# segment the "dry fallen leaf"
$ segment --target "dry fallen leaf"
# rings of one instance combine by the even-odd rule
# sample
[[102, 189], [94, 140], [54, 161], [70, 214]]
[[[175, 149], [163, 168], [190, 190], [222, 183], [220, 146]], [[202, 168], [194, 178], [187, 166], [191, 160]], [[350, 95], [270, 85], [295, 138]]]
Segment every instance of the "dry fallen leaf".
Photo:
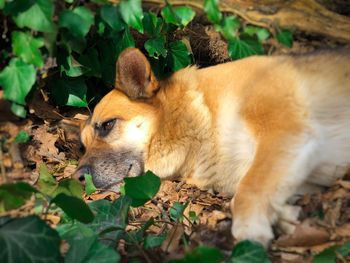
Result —
[[177, 250], [178, 250], [182, 235], [184, 234], [184, 228], [182, 224], [177, 224], [173, 226], [168, 233], [166, 240], [163, 243], [161, 247], [163, 251], [166, 251], [170, 253], [174, 252]]
[[336, 236], [337, 235], [343, 237], [350, 237], [350, 223], [346, 223], [348, 224], [345, 224], [335, 229]]
[[57, 162], [62, 161], [65, 159], [65, 155], [63, 152], [59, 152], [59, 151], [55, 145], [56, 142], [59, 137], [59, 135], [57, 134], [53, 134], [47, 131], [49, 127], [43, 126], [41, 126], [34, 130], [33, 131], [33, 141], [37, 142], [36, 153], [34, 153], [42, 158], [44, 158], [49, 162]]
[[293, 234], [280, 236], [276, 242], [277, 245], [281, 247], [308, 247], [313, 246], [327, 242], [330, 238], [330, 235], [326, 229], [317, 226], [313, 224], [312, 220], [306, 218], [302, 223], [297, 225], [295, 230]]

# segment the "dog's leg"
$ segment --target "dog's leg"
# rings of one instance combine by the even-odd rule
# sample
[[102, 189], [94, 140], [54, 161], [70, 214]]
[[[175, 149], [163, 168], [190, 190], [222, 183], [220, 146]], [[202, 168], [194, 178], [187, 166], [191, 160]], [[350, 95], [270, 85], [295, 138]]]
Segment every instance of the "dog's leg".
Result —
[[295, 192], [297, 187], [305, 180], [314, 162], [313, 157], [317, 145], [313, 139], [303, 137], [303, 138], [272, 137], [261, 139], [261, 143], [258, 147], [253, 165], [248, 172], [241, 180], [238, 185], [236, 194], [231, 204], [231, 208], [233, 213], [233, 221], [232, 230], [233, 234], [238, 240], [249, 239], [260, 242], [266, 246], [273, 237], [271, 225], [281, 220], [283, 227], [289, 232], [294, 230], [290, 226], [285, 224], [285, 222], [296, 220], [298, 215], [298, 209], [286, 204], [286, 200]]

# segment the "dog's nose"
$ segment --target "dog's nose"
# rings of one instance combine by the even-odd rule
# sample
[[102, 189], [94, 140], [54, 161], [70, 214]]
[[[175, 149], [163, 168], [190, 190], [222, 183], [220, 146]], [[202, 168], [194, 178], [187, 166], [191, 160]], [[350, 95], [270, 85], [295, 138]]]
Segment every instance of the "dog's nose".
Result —
[[85, 179], [84, 175], [87, 174], [92, 174], [92, 167], [89, 165], [84, 165], [80, 167], [75, 171], [75, 172], [73, 176], [74, 178], [78, 180], [82, 183], [85, 183]]

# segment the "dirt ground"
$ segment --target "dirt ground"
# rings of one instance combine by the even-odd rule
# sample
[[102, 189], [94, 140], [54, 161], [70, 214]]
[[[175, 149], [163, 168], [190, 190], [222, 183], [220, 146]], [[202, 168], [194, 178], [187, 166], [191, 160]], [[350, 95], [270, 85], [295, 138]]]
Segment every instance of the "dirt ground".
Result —
[[[47, 163], [57, 180], [70, 177], [77, 165], [79, 158], [82, 154], [82, 150], [79, 139], [79, 124], [89, 115], [89, 111], [85, 109], [57, 108], [50, 102], [45, 86], [35, 92], [33, 101], [29, 106], [30, 115], [24, 120], [20, 120], [10, 114], [8, 102], [1, 100], [2, 95], [0, 90], [0, 139], [5, 142], [5, 151], [1, 151], [1, 183], [6, 172], [6, 181], [17, 181], [22, 180], [35, 184], [38, 177], [37, 165], [42, 162]], [[167, 254], [167, 259], [176, 258], [184, 253], [184, 243], [181, 237], [185, 232], [189, 238], [188, 246], [193, 247], [202, 244], [218, 247], [229, 254], [234, 243], [231, 234], [231, 214], [229, 210], [229, 198], [216, 193], [210, 193], [180, 182], [165, 181], [155, 199], [140, 208], [131, 210], [129, 228], [133, 229], [146, 221], [149, 217], [162, 215], [164, 222], [160, 221], [149, 230], [154, 233], [158, 233], [166, 228], [170, 229], [171, 233], [159, 252]], [[317, 253], [336, 244], [342, 244], [350, 238], [350, 175], [345, 175], [343, 179], [338, 181], [334, 186], [319, 193], [311, 195], [300, 196], [296, 203], [302, 207], [302, 212], [296, 232], [291, 236], [277, 235], [269, 250], [269, 254], [274, 262], [311, 262], [311, 254]], [[195, 57], [196, 63], [203, 67], [229, 61], [227, 50], [227, 45], [211, 26], [203, 24], [200, 18], [184, 32], [188, 39]], [[285, 48], [272, 39], [268, 44], [270, 54], [302, 53], [324, 48], [339, 46], [342, 44], [317, 36], [306, 35], [301, 32], [295, 32], [295, 40], [292, 49]], [[189, 217], [189, 211], [194, 211], [198, 217], [193, 224], [186, 220], [181, 224], [168, 226], [165, 222], [168, 210], [174, 202], [190, 202], [184, 214]], [[31, 139], [27, 144], [14, 144], [14, 138], [22, 129], [30, 135]], [[350, 7], [347, 1], [338, 0], [340, 4], [334, 10], [350, 16]], [[115, 198], [115, 193], [102, 193], [93, 195], [89, 199]], [[54, 225], [58, 219], [53, 215], [50, 219]], [[122, 254], [126, 254], [121, 245], [119, 250]], [[339, 260], [346, 263], [350, 259]], [[319, 2], [330, 2], [324, 0]]]

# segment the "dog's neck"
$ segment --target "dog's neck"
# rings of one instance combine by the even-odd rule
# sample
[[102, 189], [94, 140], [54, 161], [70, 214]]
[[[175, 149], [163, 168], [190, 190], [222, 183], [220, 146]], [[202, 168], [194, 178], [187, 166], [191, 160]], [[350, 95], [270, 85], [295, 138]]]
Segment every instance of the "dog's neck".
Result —
[[[201, 152], [207, 145], [211, 143], [210, 137], [213, 138], [210, 134], [211, 114], [206, 106], [202, 92], [198, 89], [198, 85], [194, 78], [196, 74], [191, 74], [191, 78], [189, 78], [180, 71], [169, 80], [163, 83], [160, 91], [158, 92], [157, 97], [160, 103], [160, 115], [148, 148], [149, 151], [146, 157], [145, 168], [154, 172], [162, 178], [189, 177], [195, 172], [197, 164], [204, 161]], [[197, 70], [193, 67], [193, 73]]]

